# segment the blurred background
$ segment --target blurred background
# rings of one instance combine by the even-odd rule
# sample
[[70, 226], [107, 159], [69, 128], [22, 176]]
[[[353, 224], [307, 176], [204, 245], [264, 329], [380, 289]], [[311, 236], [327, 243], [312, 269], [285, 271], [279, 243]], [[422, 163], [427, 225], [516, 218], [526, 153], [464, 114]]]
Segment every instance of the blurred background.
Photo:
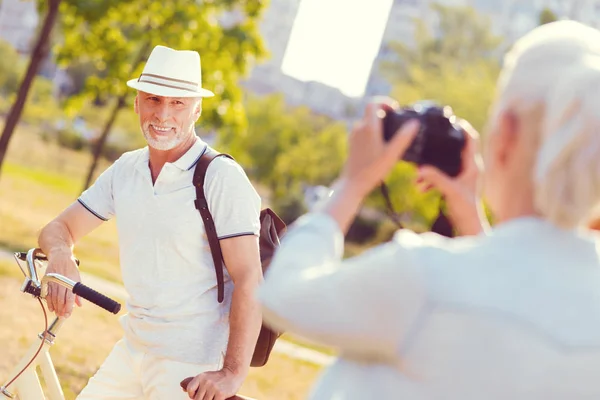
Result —
[[[151, 49], [159, 44], [179, 49], [196, 49], [202, 56], [203, 86], [217, 94], [203, 102], [203, 114], [196, 127], [198, 135], [221, 151], [229, 152], [241, 163], [267, 204], [290, 224], [320, 198], [339, 172], [346, 154], [346, 135], [372, 95], [390, 95], [404, 105], [424, 98], [449, 105], [485, 136], [485, 122], [503, 55], [516, 39], [538, 25], [561, 19], [575, 19], [596, 27], [600, 26], [600, 0], [269, 0], [158, 1], [154, 0], [0, 0], [0, 116], [3, 129], [0, 139], [0, 342], [0, 383], [6, 379], [10, 369], [43, 327], [42, 317], [34, 302], [19, 293], [18, 271], [9, 253], [35, 247], [39, 229], [76, 198], [112, 162], [124, 152], [146, 146], [132, 104], [135, 92], [126, 87], [125, 80], [138, 76]], [[65, 326], [52, 354], [67, 397], [73, 399], [122, 333], [115, 318], [87, 304]], [[286, 333], [267, 367], [252, 370], [242, 393], [262, 399], [303, 399], [322, 367], [330, 362], [335, 350], [316, 347]], [[81, 242], [76, 250], [86, 279], [120, 295], [121, 281], [115, 224], [110, 221]], [[440, 197], [435, 193], [420, 194], [413, 185], [414, 168], [400, 163], [388, 179], [394, 206], [413, 230], [426, 231], [437, 214]], [[354, 255], [368, 247], [389, 239], [396, 228], [387, 216], [381, 195], [372, 193], [347, 236], [346, 256]]]

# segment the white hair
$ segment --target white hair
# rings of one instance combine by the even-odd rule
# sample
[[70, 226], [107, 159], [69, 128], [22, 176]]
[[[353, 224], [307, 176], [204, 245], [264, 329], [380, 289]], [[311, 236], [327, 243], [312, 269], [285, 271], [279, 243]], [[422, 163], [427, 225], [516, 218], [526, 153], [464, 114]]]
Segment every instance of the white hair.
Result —
[[504, 109], [511, 109], [525, 114], [537, 107], [542, 110], [536, 142], [538, 147], [533, 169], [534, 203], [538, 212], [556, 225], [567, 228], [571, 228], [583, 223], [596, 214], [600, 199], [600, 31], [574, 21], [559, 21], [538, 27], [520, 39], [506, 56], [498, 87], [499, 94], [497, 111]]

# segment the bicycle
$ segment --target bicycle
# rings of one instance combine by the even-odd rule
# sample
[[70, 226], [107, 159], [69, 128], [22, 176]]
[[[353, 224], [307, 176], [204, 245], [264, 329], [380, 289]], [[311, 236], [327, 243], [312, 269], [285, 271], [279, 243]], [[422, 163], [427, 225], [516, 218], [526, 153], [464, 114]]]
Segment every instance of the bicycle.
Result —
[[[44, 269], [48, 259], [39, 248], [34, 248], [24, 252], [17, 252], [13, 255], [25, 278], [20, 290], [25, 293], [32, 295], [40, 304], [44, 315], [45, 327], [43, 332], [37, 335], [40, 342], [34, 341], [29, 349], [11, 373], [12, 378], [5, 384], [0, 387], [0, 398], [5, 398], [23, 400], [64, 400], [65, 398], [51, 358], [49, 352], [64, 321], [56, 317], [50, 325], [48, 325], [48, 316], [42, 300], [46, 297], [48, 290], [48, 282], [54, 282], [66, 288], [81, 297], [114, 314], [118, 314], [121, 308], [119, 303], [85, 285], [80, 282], [76, 282], [62, 275], [54, 273], [46, 273], [40, 281], [37, 271]], [[37, 371], [38, 366], [44, 379], [47, 395], [46, 398]], [[238, 395], [227, 400], [255, 400], [250, 398]], [[183, 389], [191, 378], [186, 378], [181, 384]], [[14, 387], [11, 392], [8, 387]], [[79, 260], [75, 261], [79, 266]], [[25, 267], [22, 263], [26, 263]]]
[[[118, 314], [121, 308], [119, 303], [85, 285], [80, 282], [76, 282], [62, 275], [54, 273], [46, 273], [40, 281], [37, 270], [44, 268], [47, 258], [38, 247], [25, 252], [14, 253], [14, 257], [25, 277], [20, 291], [30, 294], [38, 300], [43, 311], [45, 324], [44, 331], [37, 336], [40, 342], [36, 340], [11, 373], [12, 378], [5, 384], [0, 387], [0, 395], [4, 398], [24, 400], [41, 400], [46, 399], [37, 371], [38, 366], [44, 379], [49, 400], [64, 400], [64, 395], [57, 376], [49, 351], [55, 340], [64, 320], [57, 317], [48, 326], [48, 315], [42, 301], [47, 295], [49, 282], [54, 282], [70, 290], [75, 294], [114, 314]], [[12, 392], [8, 390], [13, 387]], [[26, 262], [26, 266], [21, 264]]]

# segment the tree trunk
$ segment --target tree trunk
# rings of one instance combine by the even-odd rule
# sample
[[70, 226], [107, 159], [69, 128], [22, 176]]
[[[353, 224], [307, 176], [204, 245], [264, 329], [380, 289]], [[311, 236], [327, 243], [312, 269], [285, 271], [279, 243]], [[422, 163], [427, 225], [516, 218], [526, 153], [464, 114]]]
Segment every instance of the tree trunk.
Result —
[[11, 137], [20, 118], [30, 90], [33, 81], [39, 69], [41, 63], [45, 58], [48, 53], [50, 35], [56, 20], [61, 0], [48, 0], [48, 9], [44, 19], [42, 28], [39, 34], [30, 59], [28, 67], [18, 92], [17, 97], [11, 108], [6, 120], [5, 125], [0, 140], [0, 172], [2, 167]]
[[[119, 111], [126, 106], [127, 90], [125, 93], [119, 96], [107, 123], [93, 149], [93, 158], [83, 189], [84, 191], [91, 185], [98, 163], [102, 151]], [[144, 59], [150, 47], [151, 42], [147, 41], [141, 47], [131, 67], [131, 74], [134, 72]]]
[[120, 110], [124, 108], [126, 104], [126, 98], [127, 94], [125, 93], [120, 96], [115, 104], [110, 116], [102, 132], [102, 133], [93, 147], [93, 159], [89, 169], [83, 189], [86, 190], [90, 185], [93, 179], [102, 151], [113, 125]]

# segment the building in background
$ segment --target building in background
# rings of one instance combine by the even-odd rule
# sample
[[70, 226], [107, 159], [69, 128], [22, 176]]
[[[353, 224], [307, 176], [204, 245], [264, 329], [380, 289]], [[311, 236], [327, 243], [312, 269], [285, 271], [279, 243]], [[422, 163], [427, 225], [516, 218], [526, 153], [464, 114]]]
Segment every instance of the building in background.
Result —
[[511, 43], [528, 31], [538, 25], [540, 12], [546, 7], [562, 18], [575, 19], [600, 29], [600, 0], [407, 0], [394, 0], [383, 35], [378, 54], [374, 60], [363, 98], [351, 98], [336, 89], [319, 82], [303, 82], [284, 74], [281, 67], [293, 25], [299, 6], [299, 0], [272, 0], [261, 24], [261, 31], [272, 58], [265, 63], [255, 67], [250, 78], [244, 83], [248, 89], [256, 94], [282, 93], [290, 105], [306, 105], [316, 112], [341, 120], [352, 120], [358, 116], [367, 98], [372, 96], [389, 94], [392, 87], [382, 73], [381, 68], [382, 63], [393, 58], [390, 43], [395, 42], [411, 43], [414, 37], [415, 19], [420, 19], [433, 30], [437, 23], [430, 7], [433, 2], [451, 6], [471, 6], [478, 12], [490, 18], [493, 32], [505, 38], [507, 43]]
[[344, 120], [353, 113], [360, 99], [348, 97], [338, 89], [316, 81], [304, 82], [284, 73], [282, 69], [285, 54], [290, 38], [301, 0], [270, 0], [268, 9], [264, 13], [260, 29], [269, 53], [269, 58], [253, 68], [249, 78], [242, 83], [250, 92], [260, 95], [275, 93], [282, 93], [290, 106], [307, 106], [317, 113], [329, 116], [335, 119]]
[[[37, 8], [36, 1], [28, 0], [0, 0], [0, 39], [12, 45], [23, 58], [28, 58], [33, 50], [37, 37], [39, 26], [41, 19], [38, 13]], [[68, 83], [70, 79], [63, 71], [59, 71], [54, 62], [51, 53], [43, 61], [40, 66], [39, 74], [54, 81], [56, 90]]]
[[20, 53], [26, 55], [30, 53], [33, 44], [35, 40], [38, 25], [40, 19], [36, 7], [36, 1], [10, 0], [2, 0], [0, 3], [0, 39], [9, 43]]
[[[268, 9], [264, 13], [260, 28], [270, 57], [253, 68], [249, 77], [242, 82], [248, 91], [260, 95], [282, 93], [290, 106], [304, 105], [316, 112], [338, 120], [351, 121], [359, 116], [366, 99], [374, 95], [384, 95], [390, 92], [391, 86], [381, 71], [381, 64], [393, 56], [390, 44], [394, 42], [411, 43], [414, 37], [415, 19], [420, 19], [433, 30], [437, 23], [430, 7], [432, 3], [457, 6], [471, 6], [480, 13], [490, 18], [493, 32], [504, 37], [509, 44], [538, 24], [540, 12], [547, 7], [560, 17], [578, 20], [600, 29], [600, 0], [394, 0], [388, 18], [377, 55], [374, 60], [364, 93], [360, 98], [349, 97], [336, 88], [314, 81], [304, 82], [282, 72], [282, 64], [299, 8], [301, 0], [270, 0]], [[23, 55], [30, 54], [40, 20], [34, 1], [18, 0], [0, 0], [0, 38], [10, 43]], [[61, 85], [65, 84], [67, 77], [46, 63], [41, 74], [54, 78]], [[226, 25], [238, 22], [244, 16], [233, 12], [223, 16], [221, 23]]]

